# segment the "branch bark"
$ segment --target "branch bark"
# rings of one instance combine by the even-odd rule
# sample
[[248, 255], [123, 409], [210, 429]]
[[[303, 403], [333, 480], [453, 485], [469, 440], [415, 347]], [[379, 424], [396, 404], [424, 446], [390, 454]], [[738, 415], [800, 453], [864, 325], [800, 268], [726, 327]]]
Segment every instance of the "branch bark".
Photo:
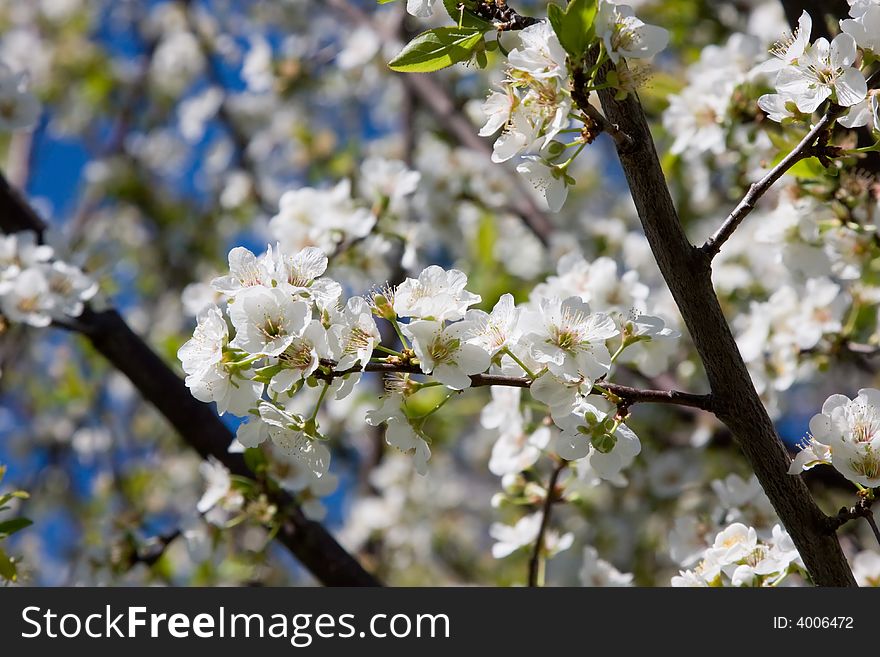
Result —
[[[230, 454], [227, 449], [234, 436], [216, 414], [212, 406], [196, 400], [182, 381], [140, 337], [135, 334], [115, 310], [96, 311], [87, 307], [83, 314], [69, 325], [87, 338], [99, 353], [128, 378], [146, 400], [153, 404], [177, 431], [184, 441], [204, 458], [212, 456], [225, 465], [231, 473], [259, 480], [247, 466], [241, 454]], [[276, 537], [318, 580], [327, 585], [352, 586], [378, 586], [379, 582], [342, 548], [322, 525], [305, 517], [295, 500], [289, 494], [265, 487], [265, 492], [279, 508], [284, 522]], [[42, 234], [45, 224], [0, 174], [0, 229], [7, 233], [29, 230]]]
[[[683, 406], [711, 411], [713, 407], [712, 396], [671, 390], [662, 390], [642, 389], [603, 381], [592, 388], [592, 393], [599, 394], [609, 393], [621, 399], [620, 405], [630, 406], [641, 403], [650, 403]], [[423, 374], [419, 366], [414, 364], [404, 364], [371, 362], [362, 368], [357, 366], [347, 369], [328, 373], [316, 372], [316, 378], [328, 380], [358, 372]], [[489, 374], [470, 375], [472, 387], [501, 386], [529, 388], [533, 382], [531, 378]], [[333, 366], [333, 361], [321, 361], [326, 365]]]
[[633, 148], [617, 151], [646, 236], [662, 274], [677, 304], [704, 366], [711, 389], [714, 413], [734, 434], [775, 509], [794, 541], [814, 582], [821, 586], [855, 586], [855, 580], [835, 536], [825, 535], [826, 517], [815, 503], [801, 478], [787, 475], [790, 460], [752, 383], [714, 291], [711, 279], [711, 260], [688, 240], [679, 219], [662, 170], [645, 114], [636, 94], [618, 102], [610, 89], [597, 92], [606, 118], [634, 140]]

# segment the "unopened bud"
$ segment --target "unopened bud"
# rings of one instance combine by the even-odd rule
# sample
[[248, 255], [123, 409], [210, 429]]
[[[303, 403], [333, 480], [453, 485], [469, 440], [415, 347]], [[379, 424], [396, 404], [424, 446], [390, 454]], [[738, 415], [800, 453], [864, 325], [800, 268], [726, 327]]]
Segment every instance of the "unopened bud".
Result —
[[392, 303], [386, 294], [382, 293], [377, 293], [372, 296], [372, 306], [376, 315], [385, 319], [390, 320], [396, 319], [396, 312], [394, 311]]

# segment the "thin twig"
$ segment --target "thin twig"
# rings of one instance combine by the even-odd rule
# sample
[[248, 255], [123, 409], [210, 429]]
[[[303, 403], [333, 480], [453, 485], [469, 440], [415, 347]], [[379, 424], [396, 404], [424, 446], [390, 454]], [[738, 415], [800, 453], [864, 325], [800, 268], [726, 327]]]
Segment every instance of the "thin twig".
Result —
[[550, 524], [553, 504], [558, 500], [556, 489], [558, 480], [561, 473], [567, 465], [567, 461], [560, 461], [551, 474], [547, 488], [543, 507], [541, 523], [529, 563], [528, 574], [528, 587], [535, 587], [543, 584], [543, 577], [538, 577], [541, 573], [545, 547], [545, 536]]
[[[733, 234], [742, 221], [753, 211], [758, 200], [792, 167], [800, 161], [815, 156], [827, 166], [825, 161], [836, 148], [826, 146], [835, 121], [849, 109], [832, 104], [829, 109], [804, 137], [797, 146], [759, 181], [751, 185], [747, 193], [712, 237], [707, 240], [700, 250], [710, 260], [715, 257], [723, 245]], [[868, 89], [873, 88], [880, 79], [880, 69], [871, 75], [867, 81]]]
[[625, 151], [631, 148], [634, 143], [632, 137], [621, 130], [617, 124], [612, 123], [597, 109], [591, 104], [587, 103], [579, 108], [598, 126], [600, 130], [608, 134], [616, 144], [617, 148]]
[[[842, 507], [835, 516], [826, 516], [826, 523], [825, 530], [826, 534], [833, 534], [842, 526], [848, 522], [860, 518], [866, 518], [874, 531], [877, 532], [876, 525], [871, 508], [874, 500], [867, 496], [861, 496], [856, 504], [851, 507]], [[878, 541], [880, 541], [880, 535], [878, 535]]]
[[754, 209], [758, 200], [791, 168], [800, 161], [816, 155], [815, 145], [817, 140], [823, 132], [827, 131], [844, 110], [836, 105], [832, 110], [825, 114], [792, 151], [775, 166], [759, 181], [751, 185], [747, 193], [725, 220], [721, 227], [711, 236], [701, 248], [702, 252], [710, 259], [715, 257], [725, 242], [730, 238], [741, 223]]
[[[712, 397], [708, 394], [697, 394], [673, 390], [662, 390], [642, 389], [602, 381], [591, 390], [592, 394], [601, 394], [610, 393], [617, 398], [620, 405], [628, 406], [640, 403], [650, 403], [685, 406], [709, 411], [713, 410]], [[336, 370], [328, 372], [317, 371], [314, 376], [322, 380], [329, 380], [359, 372], [398, 373], [423, 374], [419, 366], [411, 363], [397, 363], [371, 362], [362, 367], [356, 366], [343, 370]], [[490, 374], [470, 375], [471, 387], [500, 386], [530, 388], [533, 381], [529, 378]], [[321, 360], [322, 365], [332, 367], [336, 364], [331, 360]]]

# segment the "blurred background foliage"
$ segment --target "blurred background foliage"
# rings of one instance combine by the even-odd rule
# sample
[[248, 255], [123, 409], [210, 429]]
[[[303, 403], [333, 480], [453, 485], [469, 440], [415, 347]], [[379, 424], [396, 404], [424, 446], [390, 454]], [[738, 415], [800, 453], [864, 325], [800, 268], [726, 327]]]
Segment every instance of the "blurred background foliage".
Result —
[[[177, 348], [191, 335], [194, 314], [207, 293], [202, 285], [225, 269], [226, 253], [237, 244], [261, 251], [272, 238], [267, 227], [283, 191], [309, 185], [323, 188], [348, 177], [357, 191], [361, 164], [368, 155], [402, 160], [423, 174], [419, 192], [400, 212], [403, 240], [388, 240], [386, 255], [355, 248], [335, 258], [330, 272], [355, 293], [400, 275], [401, 250], [411, 251], [410, 272], [432, 262], [462, 267], [487, 310], [505, 291], [524, 301], [535, 284], [554, 272], [559, 255], [580, 249], [589, 261], [604, 255], [621, 259], [623, 237], [637, 226], [610, 144], [601, 138], [576, 164], [577, 187], [544, 247], [508, 205], [515, 186], [509, 173], [458, 141], [427, 104], [384, 65], [408, 37], [423, 27], [396, 3], [376, 8], [370, 1], [343, 3], [308, 0], [0, 0], [0, 61], [28, 73], [45, 109], [34, 132], [0, 136], [0, 161], [9, 180], [24, 191], [51, 226], [50, 242], [100, 281], [102, 302], [117, 306], [129, 322], [175, 369]], [[1, 543], [0, 568], [8, 579], [5, 555], [16, 555], [19, 581], [28, 584], [284, 584], [310, 582], [309, 577], [252, 517], [227, 530], [202, 521], [194, 511], [204, 488], [198, 461], [156, 412], [81, 339], [59, 330], [37, 331], [11, 325], [0, 337], [0, 461], [9, 467], [3, 486], [28, 490], [31, 498], [9, 500], [36, 525]], [[523, 551], [504, 561], [491, 558], [490, 522], [516, 520], [521, 509], [490, 506], [499, 481], [485, 469], [493, 438], [476, 421], [489, 396], [485, 389], [455, 400], [430, 423], [433, 456], [427, 477], [415, 475], [408, 460], [383, 449], [382, 437], [362, 420], [380, 390], [377, 381], [348, 406], [327, 410], [340, 485], [325, 501], [328, 523], [380, 579], [399, 585], [466, 583], [522, 584], [528, 556]], [[705, 417], [654, 408], [640, 410], [631, 423], [645, 445], [625, 488], [595, 487], [559, 513], [557, 522], [644, 585], [665, 584], [677, 568], [667, 555], [671, 518], [712, 512], [711, 480], [750, 473], [729, 438]], [[684, 71], [709, 44], [723, 43], [731, 33], [748, 29], [756, 1], [659, 0], [639, 3], [640, 16], [671, 31], [672, 41], [640, 95], [654, 124], [661, 153], [671, 144], [659, 123], [669, 95], [685, 86]], [[501, 72], [496, 53], [485, 70], [458, 65], [433, 77], [461, 117], [472, 117], [474, 135], [481, 122], [475, 110]], [[695, 223], [707, 213], [691, 203], [689, 173], [678, 158], [668, 155], [663, 161], [686, 223]], [[703, 379], [685, 338], [671, 375], [658, 381], [698, 389]], [[571, 549], [550, 562], [550, 583], [575, 584], [580, 553]], [[743, 180], [726, 176], [711, 184], [714, 202], [722, 208], [740, 193]], [[805, 413], [794, 408], [786, 419], [794, 441], [802, 437]], [[846, 499], [827, 481], [827, 510]], [[546, 3], [521, 1], [516, 8], [540, 15]], [[673, 454], [667, 472], [648, 465], [662, 454]], [[423, 393], [425, 409], [437, 402], [431, 389]], [[694, 434], [705, 434], [706, 447], [695, 447]], [[547, 479], [542, 464], [530, 477]], [[379, 37], [357, 15], [370, 19]]]

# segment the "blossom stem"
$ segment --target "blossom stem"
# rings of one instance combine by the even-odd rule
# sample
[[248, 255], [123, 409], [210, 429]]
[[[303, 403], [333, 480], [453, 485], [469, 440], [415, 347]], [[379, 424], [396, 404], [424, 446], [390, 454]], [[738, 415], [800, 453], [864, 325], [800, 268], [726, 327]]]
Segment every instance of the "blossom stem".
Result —
[[322, 389], [315, 407], [313, 412], [310, 418], [310, 421], [314, 421], [317, 417], [319, 411], [323, 403], [330, 385], [330, 381], [327, 381]]
[[563, 163], [557, 166], [560, 170], [565, 171], [572, 163], [584, 149], [587, 145], [586, 142], [580, 142], [579, 147], [571, 157]]
[[461, 391], [455, 391], [448, 395], [442, 400], [438, 403], [430, 410], [418, 418], [423, 422], [428, 418], [439, 410], [454, 396], [461, 393]]
[[404, 348], [408, 348], [409, 346], [408, 342], [401, 329], [399, 323], [396, 318], [389, 319], [400, 341]]
[[401, 352], [385, 347], [382, 345], [376, 345], [374, 347], [377, 351], [381, 351], [390, 355], [401, 357], [404, 355]]
[[243, 359], [239, 361], [228, 362], [225, 366], [237, 369], [245, 369], [252, 364], [263, 358], [263, 354], [257, 354]]
[[623, 353], [625, 349], [628, 345], [626, 339], [623, 339], [621, 344], [612, 356], [609, 363], [614, 364], [619, 356]]
[[847, 336], [852, 335], [855, 330], [857, 322], [861, 309], [858, 300], [855, 300], [852, 305], [848, 318], [842, 331], [842, 335]]
[[880, 140], [873, 145], [859, 148], [852, 149], [848, 149], [846, 152], [847, 155], [861, 154], [863, 153], [876, 152], [880, 151]]
[[507, 347], [505, 347], [502, 353], [506, 353], [516, 364], [520, 366], [530, 379], [534, 380], [536, 377], [533, 371], [518, 357]]

